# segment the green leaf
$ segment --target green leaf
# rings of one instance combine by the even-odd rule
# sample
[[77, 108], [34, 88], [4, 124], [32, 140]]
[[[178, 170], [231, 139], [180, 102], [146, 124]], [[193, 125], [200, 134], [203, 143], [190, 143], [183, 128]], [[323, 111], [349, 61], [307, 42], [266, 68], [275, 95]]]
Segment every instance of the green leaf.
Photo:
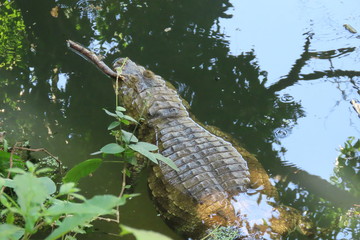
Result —
[[109, 111], [104, 108], [103, 111], [104, 109], [105, 113], [113, 117], [116, 117], [117, 119], [117, 115], [116, 114]]
[[134, 134], [126, 131], [125, 130], [121, 130], [122, 134], [122, 139], [127, 143], [133, 142], [134, 143], [138, 142], [138, 140]]
[[5, 179], [0, 177], [0, 188], [2, 188], [5, 184]]
[[120, 234], [120, 236], [122, 236], [128, 234], [133, 234], [137, 240], [172, 240], [172, 239], [166, 236], [156, 232], [152, 231], [138, 229], [132, 228], [128, 226], [122, 225], [120, 225], [120, 227], [122, 231]]
[[52, 191], [52, 187], [50, 187], [51, 184], [48, 178], [37, 178], [32, 174], [27, 172], [27, 173], [20, 175], [16, 175], [13, 180], [14, 182], [14, 190], [17, 195], [18, 199], [17, 201], [19, 205], [21, 210], [21, 214], [24, 218], [25, 222], [25, 226], [26, 232], [33, 233], [35, 230], [34, 226], [41, 216], [40, 212], [46, 199], [49, 198]]
[[163, 162], [169, 166], [173, 169], [177, 171], [179, 171], [179, 169], [173, 161], [169, 158], [162, 155], [158, 153], [155, 153], [155, 157], [159, 160]]
[[66, 235], [65, 238], [65, 240], [76, 240], [78, 239], [74, 237], [69, 235]]
[[[4, 151], [1, 150], [0, 153], [0, 169], [3, 170], [8, 168], [10, 164], [10, 159], [11, 153]], [[24, 165], [25, 164], [21, 161], [19, 156], [14, 154], [12, 156], [13, 163], [13, 167], [22, 168]]]
[[116, 111], [118, 111], [125, 112], [126, 110], [124, 107], [118, 106], [116, 107]]
[[1, 224], [0, 227], [0, 239], [9, 240], [17, 240], [21, 238], [24, 234], [24, 229], [11, 224]]
[[2, 178], [0, 178], [0, 187], [4, 186], [7, 187], [14, 188], [14, 183], [12, 179]]
[[107, 129], [110, 130], [114, 129], [115, 128], [120, 125], [120, 122], [119, 121], [115, 121], [113, 122], [109, 125]]
[[85, 201], [87, 199], [85, 197], [79, 194], [75, 193], [70, 193], [69, 195], [72, 197], [82, 201]]
[[124, 119], [120, 119], [120, 123], [121, 122], [128, 126], [129, 124], [130, 126], [130, 122], [129, 121]]
[[56, 240], [75, 229], [79, 226], [81, 226], [88, 223], [96, 217], [96, 215], [92, 214], [84, 214], [80, 215], [75, 215], [66, 217], [61, 223], [60, 221], [58, 228], [55, 229], [49, 236], [44, 239], [46, 240]]
[[123, 152], [125, 149], [123, 147], [116, 143], [111, 143], [106, 145], [100, 149], [101, 152], [107, 154], [115, 154]]
[[73, 182], [69, 182], [64, 184], [63, 184], [60, 186], [59, 195], [65, 195], [71, 193], [77, 192], [81, 190], [75, 187], [75, 183]]
[[125, 114], [123, 118], [132, 122], [137, 123], [139, 122], [137, 121], [133, 118], [130, 116], [126, 115]]
[[117, 117], [122, 118], [124, 117], [124, 115], [121, 111], [117, 111], [115, 112], [117, 116]]
[[97, 170], [102, 163], [102, 159], [98, 158], [93, 158], [95, 159], [89, 159], [82, 162], [76, 165], [71, 169], [67, 172], [67, 173], [63, 178], [63, 182], [66, 183], [71, 182], [78, 183], [80, 179], [87, 176]]
[[143, 148], [149, 151], [154, 151], [158, 150], [158, 147], [156, 145], [145, 142], [139, 142], [135, 145], [139, 145], [138, 146]]
[[131, 171], [130, 171], [127, 169], [125, 169], [125, 174], [129, 179], [131, 176]]
[[27, 162], [25, 163], [27, 168], [28, 168], [28, 171], [32, 173], [35, 171], [36, 167], [34, 164], [29, 161], [25, 161]]
[[6, 217], [6, 223], [9, 224], [13, 224], [15, 220], [14, 213], [15, 212], [9, 212]]
[[117, 206], [121, 206], [125, 204], [126, 200], [126, 197], [119, 198], [115, 196], [111, 195], [101, 195], [91, 198], [93, 199], [86, 200], [82, 203], [77, 203], [62, 201], [54, 205], [47, 209], [44, 213], [47, 216], [58, 216], [64, 214], [79, 214], [84, 215], [88, 214], [96, 216], [105, 214], [109, 214], [113, 212], [113, 208]]
[[150, 152], [142, 147], [140, 144], [140, 146], [137, 144], [130, 144], [129, 147], [130, 148], [137, 152], [146, 157], [153, 162], [157, 164], [158, 164], [158, 162], [154, 153]]
[[47, 194], [50, 195], [56, 192], [56, 184], [48, 177], [41, 177], [37, 179], [43, 184], [43, 185], [46, 189], [47, 190]]
[[46, 173], [54, 171], [54, 169], [48, 168], [43, 168], [38, 170], [34, 173], [37, 175], [39, 175], [43, 173]]
[[12, 168], [7, 170], [9, 171], [9, 172], [17, 174], [25, 174], [26, 172], [26, 171], [20, 168]]
[[96, 151], [98, 152], [94, 152], [89, 155], [96, 155], [104, 153], [100, 151]]
[[11, 208], [12, 206], [12, 205], [7, 199], [4, 195], [0, 195], [0, 203], [7, 208]]
[[3, 139], [3, 147], [5, 152], [9, 151], [8, 150], [8, 141], [5, 139]]

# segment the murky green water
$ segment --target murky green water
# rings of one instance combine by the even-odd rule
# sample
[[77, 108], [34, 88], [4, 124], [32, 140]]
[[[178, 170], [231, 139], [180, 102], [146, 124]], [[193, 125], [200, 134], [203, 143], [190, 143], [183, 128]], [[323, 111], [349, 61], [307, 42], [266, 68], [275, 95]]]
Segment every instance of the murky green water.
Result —
[[[68, 1], [30, 0], [2, 1], [0, 7], [0, 64], [1, 128], [7, 131], [9, 140], [29, 139], [32, 147], [43, 147], [59, 157], [66, 165], [71, 166], [88, 158], [90, 154], [112, 140], [105, 129], [111, 120], [103, 113], [102, 108], [113, 108], [115, 100], [110, 80], [93, 66], [68, 50], [65, 43], [68, 38], [76, 41], [104, 56], [108, 64], [119, 56], [126, 56], [157, 73], [175, 85], [180, 93], [191, 105], [193, 113], [204, 123], [217, 126], [243, 143], [248, 150], [256, 155], [278, 187], [283, 202], [308, 214], [318, 226], [330, 229], [327, 233], [318, 237], [325, 239], [352, 239], [359, 235], [359, 225], [352, 228], [337, 226], [340, 215], [334, 206], [349, 207], [349, 198], [330, 186], [340, 148], [350, 135], [359, 138], [360, 120], [350, 103], [351, 99], [359, 99], [360, 79], [360, 35], [346, 30], [343, 25], [348, 23], [360, 32], [359, 0], [337, 1], [263, 1], [169, 0], [135, 1]], [[145, 177], [135, 190], [142, 193], [141, 197], [132, 200], [122, 211], [124, 223], [134, 227], [159, 231], [175, 239], [181, 239], [167, 227], [157, 215], [148, 196]], [[109, 163], [105, 165], [81, 187], [88, 195], [119, 192], [121, 166]], [[351, 180], [337, 178], [341, 182], [352, 181], [359, 184], [359, 161], [350, 166], [342, 166]], [[116, 225], [110, 230], [107, 224], [99, 224], [97, 233], [90, 234], [82, 239], [113, 239], [102, 232], [116, 230]], [[359, 189], [346, 189], [359, 197]], [[294, 233], [289, 239], [302, 238]]]

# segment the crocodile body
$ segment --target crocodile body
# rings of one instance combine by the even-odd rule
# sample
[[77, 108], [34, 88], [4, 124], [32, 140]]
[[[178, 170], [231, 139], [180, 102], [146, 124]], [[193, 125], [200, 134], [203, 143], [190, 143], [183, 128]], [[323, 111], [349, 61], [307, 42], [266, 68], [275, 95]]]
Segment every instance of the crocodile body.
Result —
[[195, 119], [190, 116], [185, 103], [179, 96], [175, 89], [159, 76], [127, 59], [120, 59], [114, 64], [114, 68], [121, 71], [121, 79], [117, 85], [121, 102], [133, 117], [145, 117], [145, 121], [140, 130], [140, 134], [157, 145], [163, 155], [172, 159], [180, 170], [176, 171], [165, 164], [153, 165], [149, 178], [149, 186], [153, 197], [162, 216], [174, 227], [184, 235], [199, 238], [218, 226], [233, 226], [240, 230], [239, 238], [268, 238], [275, 239], [279, 238], [299, 225], [300, 221], [299, 214], [291, 208], [277, 205], [277, 198], [276, 191], [270, 183], [268, 175], [254, 157], [243, 149], [227, 135], [215, 129], [209, 130], [199, 124]]

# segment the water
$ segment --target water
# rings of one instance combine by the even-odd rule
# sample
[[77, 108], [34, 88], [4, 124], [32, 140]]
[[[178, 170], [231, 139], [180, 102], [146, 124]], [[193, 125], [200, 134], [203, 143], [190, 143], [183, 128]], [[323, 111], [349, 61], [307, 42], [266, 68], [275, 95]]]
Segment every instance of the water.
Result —
[[[360, 4], [357, 0], [328, 2], [320, 0], [314, 1], [231, 1], [233, 6], [217, 1], [126, 1], [119, 3], [111, 1], [35, 1], [17, 0], [10, 7], [17, 13], [0, 28], [10, 40], [0, 42], [0, 82], [2, 103], [0, 108], [1, 128], [7, 131], [9, 140], [28, 139], [33, 147], [43, 147], [59, 157], [66, 165], [71, 166], [88, 158], [90, 154], [112, 140], [105, 129], [112, 120], [102, 112], [102, 108], [112, 109], [115, 101], [110, 79], [103, 75], [94, 67], [67, 49], [65, 40], [72, 39], [104, 56], [108, 64], [120, 56], [127, 56], [162, 76], [176, 86], [182, 96], [191, 104], [192, 111], [202, 123], [216, 126], [233, 135], [251, 152], [255, 154], [278, 186], [282, 201], [303, 211], [314, 211], [313, 217], [319, 226], [330, 226], [330, 218], [322, 219], [318, 215], [331, 216], [331, 206], [319, 201], [321, 180], [312, 177], [311, 188], [293, 178], [291, 183], [283, 179], [285, 175], [292, 174], [299, 168], [314, 176], [319, 176], [329, 182], [334, 170], [339, 147], [351, 136], [359, 137], [360, 121], [349, 100], [359, 99], [359, 35], [351, 33], [344, 28], [343, 24], [349, 24], [360, 32]], [[130, 226], [158, 231], [177, 239], [181, 239], [166, 226], [156, 214], [154, 207], [148, 196], [144, 177], [136, 191], [141, 192], [142, 196], [130, 202], [123, 211], [123, 221]], [[121, 167], [113, 164], [106, 164], [81, 186], [87, 195], [119, 192], [119, 175]], [[333, 228], [333, 237], [339, 232], [337, 237], [352, 238], [347, 228]], [[107, 238], [102, 232], [109, 230], [103, 223], [99, 228], [99, 233], [91, 234], [84, 239]], [[0, 5], [0, 19], [11, 12]], [[57, 6], [58, 17], [51, 16], [51, 9]]]

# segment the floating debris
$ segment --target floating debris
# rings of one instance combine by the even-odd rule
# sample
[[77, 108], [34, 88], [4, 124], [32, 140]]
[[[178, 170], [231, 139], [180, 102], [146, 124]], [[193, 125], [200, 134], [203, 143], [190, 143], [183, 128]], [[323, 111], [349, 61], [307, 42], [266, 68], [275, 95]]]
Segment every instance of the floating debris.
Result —
[[352, 27], [352, 26], [348, 24], [347, 24], [342, 25], [346, 28], [345, 29], [354, 34], [357, 33], [356, 29]]
[[164, 29], [164, 32], [168, 32], [172, 30], [172, 28], [170, 27], [168, 27]]
[[56, 6], [52, 8], [50, 12], [51, 16], [55, 18], [59, 17], [58, 16], [59, 7], [57, 6]]

